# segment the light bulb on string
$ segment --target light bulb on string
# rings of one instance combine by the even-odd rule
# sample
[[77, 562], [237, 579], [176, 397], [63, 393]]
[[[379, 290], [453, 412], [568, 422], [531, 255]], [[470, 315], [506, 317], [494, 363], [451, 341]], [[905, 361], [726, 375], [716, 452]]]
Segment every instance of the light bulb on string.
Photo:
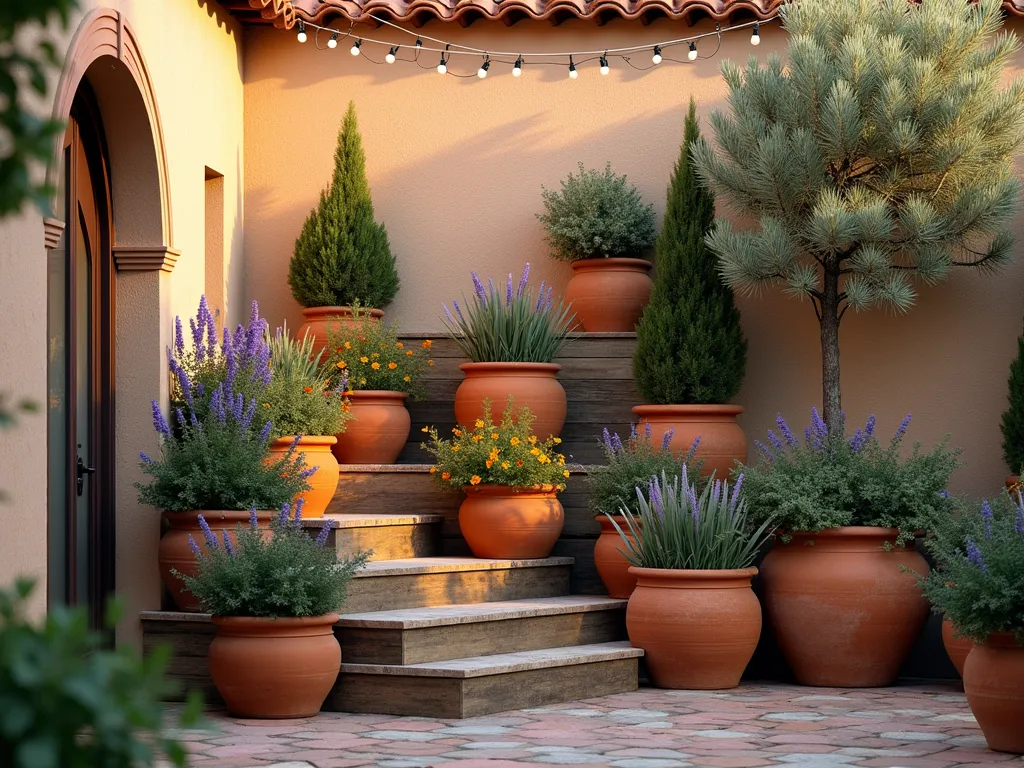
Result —
[[569, 70], [568, 75], [570, 79], [574, 80], [578, 78], [579, 74], [574, 63], [572, 55], [570, 55], [569, 60]]
[[695, 42], [689, 42], [689, 50], [687, 56], [690, 61], [693, 61], [697, 59], [698, 55], [696, 44]]
[[750, 40], [751, 44], [755, 46], [760, 45], [759, 23], [755, 22]]
[[298, 22], [298, 26], [297, 41], [300, 43], [305, 43], [308, 38], [305, 27], [305, 25], [301, 20]]
[[395, 63], [396, 59], [396, 54], [398, 50], [398, 46], [395, 46], [390, 49], [388, 53], [385, 57], [385, 61], [389, 64]]
[[442, 75], [446, 74], [447, 70], [445, 54], [442, 52], [439, 65], [437, 67], [437, 72]]
[[328, 48], [333, 49], [337, 48], [339, 34], [336, 30], [331, 36], [327, 43]]
[[422, 40], [418, 38], [417, 39], [415, 45], [416, 49], [418, 50], [422, 49], [423, 45]]
[[362, 44], [362, 40], [356, 40], [350, 49], [350, 54], [353, 56], [360, 56], [360, 49]]
[[520, 77], [522, 73], [523, 60], [521, 56], [518, 56], [514, 64], [512, 73], [514, 77]]
[[652, 62], [655, 66], [661, 63], [663, 59], [660, 46], [655, 45], [653, 51]]
[[610, 69], [606, 56], [600, 56], [600, 71], [601, 75], [609, 75]]
[[478, 71], [477, 75], [479, 79], [484, 79], [487, 77], [488, 71], [490, 67], [490, 61], [488, 55], [485, 59]]

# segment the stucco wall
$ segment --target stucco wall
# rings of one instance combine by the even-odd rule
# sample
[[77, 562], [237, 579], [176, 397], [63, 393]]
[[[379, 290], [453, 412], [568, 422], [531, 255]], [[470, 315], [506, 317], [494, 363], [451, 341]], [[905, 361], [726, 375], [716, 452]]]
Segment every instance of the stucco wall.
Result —
[[[62, 39], [66, 51], [82, 19], [99, 6], [120, 11], [134, 32], [151, 77], [162, 124], [172, 222], [169, 242], [182, 252], [172, 273], [121, 273], [118, 279], [118, 311], [135, 331], [126, 345], [118, 333], [117, 515], [117, 592], [127, 603], [120, 636], [132, 640], [137, 634], [138, 610], [159, 607], [159, 583], [154, 557], [160, 527], [156, 511], [137, 506], [133, 484], [138, 478], [138, 450], [154, 450], [157, 444], [148, 420], [148, 399], [167, 394], [162, 346], [168, 342], [174, 314], [192, 314], [204, 289], [205, 167], [224, 173], [224, 251], [228, 315], [239, 317], [241, 296], [243, 141], [241, 30], [219, 6], [206, 0], [82, 0], [81, 9]], [[27, 209], [23, 217], [0, 223], [0, 361], [0, 390], [46, 402], [46, 261], [41, 214]], [[0, 439], [0, 484], [13, 498], [0, 508], [0, 585], [23, 573], [38, 578], [37, 605], [42, 605], [46, 579], [47, 456], [45, 415], [26, 416], [21, 427]], [[107, 129], [119, 117], [116, 99], [99, 94]], [[138, 243], [127, 225], [119, 242]], [[53, 101], [43, 105], [48, 115]]]
[[[286, 285], [288, 259], [301, 224], [330, 175], [335, 134], [349, 99], [356, 100], [377, 216], [388, 228], [404, 286], [390, 311], [409, 331], [438, 330], [440, 303], [470, 289], [469, 270], [501, 276], [531, 261], [538, 275], [564, 287], [571, 271], [547, 258], [542, 229], [533, 215], [541, 209], [540, 185], [554, 186], [580, 161], [597, 168], [609, 160], [617, 172], [626, 173], [662, 214], [669, 175], [678, 151], [686, 105], [692, 94], [701, 114], [724, 106], [725, 87], [717, 68], [722, 57], [742, 61], [784, 49], [782, 31], [766, 25], [759, 48], [751, 48], [746, 32], [726, 36], [716, 58], [639, 73], [612, 60], [613, 73], [602, 78], [592, 62], [571, 82], [564, 67], [529, 66], [516, 81], [506, 65], [493, 65], [488, 79], [443, 77], [410, 64], [380, 65], [349, 55], [347, 42], [332, 52], [297, 43], [293, 34], [265, 29], [246, 33], [246, 291], [273, 321], [302, 319]], [[968, 465], [956, 474], [955, 487], [977, 494], [994, 493], [1007, 472], [1000, 459], [998, 421], [1004, 405], [1007, 372], [1024, 311], [1024, 259], [997, 275], [959, 274], [940, 287], [922, 287], [919, 304], [906, 316], [894, 317], [882, 311], [847, 315], [841, 331], [844, 405], [852, 422], [876, 412], [882, 431], [894, 430], [905, 413], [914, 413], [911, 435], [929, 444], [949, 431]], [[770, 291], [760, 298], [740, 300], [750, 353], [745, 387], [736, 400], [748, 408], [743, 423], [751, 439], [761, 436], [780, 412], [802, 426], [821, 397], [818, 328], [811, 306]], [[554, 29], [546, 23], [476, 23], [468, 29], [433, 22], [422, 32], [479, 47], [512, 50], [594, 49], [661, 40], [711, 28], [661, 20], [648, 27], [616, 20], [603, 27], [570, 21]], [[480, 62], [456, 59], [452, 69], [472, 74]], [[379, 61], [386, 51], [366, 45], [363, 50]], [[410, 41], [382, 29], [372, 36]], [[648, 53], [635, 56], [637, 66], [649, 65]], [[1024, 68], [1024, 55], [1017, 55], [1016, 70]], [[435, 67], [436, 53], [423, 59]]]

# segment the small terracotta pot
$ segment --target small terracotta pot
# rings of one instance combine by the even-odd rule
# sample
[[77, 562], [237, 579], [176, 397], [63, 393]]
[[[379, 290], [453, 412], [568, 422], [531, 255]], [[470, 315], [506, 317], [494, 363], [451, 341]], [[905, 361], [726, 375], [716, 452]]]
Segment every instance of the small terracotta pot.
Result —
[[384, 312], [379, 309], [369, 309], [364, 316], [357, 319], [353, 314], [352, 307], [346, 306], [309, 307], [302, 310], [305, 320], [298, 330], [296, 338], [301, 340], [307, 331], [313, 339], [312, 346], [314, 355], [325, 349], [328, 338], [327, 330], [329, 326], [334, 329], [341, 325], [349, 327], [368, 321], [377, 321], [384, 317]]
[[571, 262], [573, 276], [566, 287], [565, 300], [575, 314], [579, 326], [577, 330], [589, 332], [633, 332], [650, 298], [653, 283], [648, 274], [653, 265], [647, 260], [631, 258], [597, 258]]
[[347, 395], [352, 418], [346, 422], [345, 431], [337, 436], [338, 440], [332, 449], [340, 464], [394, 464], [409, 438], [411, 426], [411, 417], [405, 405], [407, 393], [373, 390], [358, 390]]
[[509, 394], [513, 396], [515, 411], [527, 405], [535, 417], [532, 430], [543, 441], [550, 435], [558, 436], [565, 422], [567, 406], [565, 390], [555, 376], [562, 366], [551, 363], [519, 363], [485, 362], [481, 363], [464, 363], [459, 366], [466, 376], [456, 391], [454, 404], [456, 420], [469, 428], [484, 414], [483, 401], [490, 398], [492, 419], [499, 422]]
[[965, 637], [954, 637], [955, 631], [951, 620], [944, 617], [941, 627], [941, 635], [944, 647], [958, 674], [962, 679], [964, 672], [964, 665], [967, 657], [974, 645], [972, 641]]
[[341, 661], [341, 648], [333, 633], [333, 626], [339, 620], [336, 613], [322, 616], [295, 618], [212, 617], [218, 632], [209, 647], [208, 658], [211, 677], [232, 716], [236, 717], [278, 719], [316, 716], [339, 675]]
[[465, 486], [466, 497], [459, 508], [459, 523], [462, 534], [475, 557], [502, 559], [536, 559], [548, 557], [564, 526], [564, 511], [555, 491], [524, 489], [493, 485]]
[[1024, 667], [1024, 647], [1016, 641], [1011, 632], [991, 634], [984, 644], [975, 644], [968, 656], [964, 668], [964, 689], [968, 703], [984, 735], [990, 749], [1003, 752], [1024, 753]]
[[[296, 454], [303, 454], [306, 467], [313, 467], [317, 470], [306, 480], [312, 489], [299, 495], [304, 501], [302, 513], [304, 518], [318, 518], [322, 517], [337, 489], [339, 478], [338, 462], [332, 452], [332, 448], [337, 442], [337, 438], [332, 436], [302, 436], [296, 450]], [[271, 460], [275, 461], [287, 453], [294, 440], [294, 436], [286, 436], [273, 441], [270, 446]]]
[[[801, 684], [822, 687], [878, 687], [892, 684], [926, 621], [929, 607], [917, 584], [917, 576], [925, 576], [930, 568], [911, 543], [902, 548], [894, 545], [898, 530], [874, 527], [840, 527], [816, 533], [793, 533], [789, 544], [778, 539], [761, 564], [765, 608], [783, 654]], [[902, 572], [903, 565], [915, 573]]]
[[659, 445], [668, 429], [675, 430], [669, 446], [673, 452], [687, 452], [699, 435], [700, 441], [695, 457], [704, 460], [702, 472], [707, 475], [714, 471], [717, 479], [728, 479], [737, 460], [744, 463], [747, 459], [747, 442], [745, 434], [736, 422], [736, 417], [745, 411], [740, 405], [642, 405], [633, 407], [632, 412], [640, 417], [641, 424], [651, 424], [653, 444]]
[[757, 572], [756, 568], [729, 570], [679, 570], [630, 567], [630, 572], [638, 578], [637, 586], [629, 600], [626, 617], [627, 630], [632, 646], [644, 649], [647, 668], [653, 685], [661, 688], [711, 690], [736, 687], [757, 646], [762, 622], [760, 605], [751, 588], [751, 579]]
[[[595, 544], [594, 559], [598, 573], [610, 597], [623, 599], [631, 596], [637, 583], [637, 576], [632, 572], [630, 564], [623, 553], [627, 549], [621, 536], [607, 516], [600, 515], [596, 518], [601, 526], [601, 532]], [[636, 541], [630, 532], [624, 517], [616, 516], [615, 521], [630, 540]]]
[[[161, 577], [179, 610], [193, 612], [200, 610], [197, 599], [185, 589], [184, 582], [171, 573], [172, 569], [189, 576], [194, 576], [197, 570], [196, 559], [188, 543], [189, 535], [205, 553], [207, 546], [197, 519], [201, 513], [212, 531], [222, 540], [222, 531], [226, 531], [233, 542], [237, 541], [236, 530], [238, 525], [248, 526], [250, 518], [249, 511], [202, 510], [185, 512], [165, 512], [162, 517], [169, 523], [169, 528], [159, 541], [157, 554]], [[272, 534], [269, 525], [272, 516], [279, 513], [275, 510], [257, 511], [257, 516], [265, 538], [269, 538]]]

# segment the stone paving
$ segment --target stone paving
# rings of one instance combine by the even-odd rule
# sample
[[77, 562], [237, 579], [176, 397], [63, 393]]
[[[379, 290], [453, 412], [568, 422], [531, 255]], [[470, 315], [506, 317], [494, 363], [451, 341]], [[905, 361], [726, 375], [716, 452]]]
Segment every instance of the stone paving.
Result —
[[759, 766], [873, 766], [879, 768], [970, 768], [1024, 765], [1024, 757], [989, 751], [958, 685], [924, 685], [862, 690], [823, 689], [771, 684], [747, 684], [728, 692], [671, 691], [643, 688], [636, 692], [464, 720], [325, 713], [309, 720], [247, 721], [211, 714], [207, 730], [180, 732], [195, 768], [355, 768], [360, 765], [387, 768], [530, 768], [572, 765], [611, 766], [618, 768], [755, 768]]

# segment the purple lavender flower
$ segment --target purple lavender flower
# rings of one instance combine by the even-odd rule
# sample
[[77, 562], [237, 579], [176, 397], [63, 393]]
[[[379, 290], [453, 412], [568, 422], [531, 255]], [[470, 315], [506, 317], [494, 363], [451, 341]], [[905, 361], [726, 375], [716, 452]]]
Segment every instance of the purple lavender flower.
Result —
[[973, 565], [987, 574], [988, 568], [984, 560], [981, 552], [974, 540], [969, 535], [966, 539], [967, 560]]
[[804, 431], [805, 445], [807, 448], [811, 448], [811, 428], [807, 427]]
[[[180, 426], [184, 426], [187, 422], [183, 410], [179, 407], [175, 409], [175, 415], [176, 421]], [[193, 416], [194, 416], [194, 412], [190, 412]]]
[[443, 303], [442, 305], [447, 320], [449, 324], [453, 325], [457, 324], [455, 320], [446, 304]]
[[240, 422], [240, 426], [243, 432], [248, 432], [249, 429], [256, 410], [256, 400], [252, 399], [246, 409]]
[[742, 472], [737, 478], [736, 482], [733, 488], [733, 494], [729, 506], [729, 515], [731, 519], [734, 515], [740, 499], [741, 490], [744, 478], [744, 474]]
[[259, 523], [256, 508], [252, 507], [250, 510], [250, 517], [249, 521], [251, 529], [256, 530], [259, 528]]
[[910, 423], [912, 416], [911, 414], [907, 414], [901, 423], [894, 435], [892, 441], [894, 445], [900, 442], [906, 431]]
[[517, 298], [521, 297], [525, 289], [528, 279], [530, 271], [530, 263], [526, 262], [524, 270], [521, 279], [519, 283], [516, 295]]
[[281, 508], [278, 518], [278, 525], [282, 528], [286, 526], [289, 516], [291, 508], [290, 502], [285, 502]]
[[874, 431], [876, 423], [876, 418], [874, 414], [871, 414], [868, 419], [866, 423], [864, 431], [865, 435], [869, 438], [873, 436]]
[[696, 493], [695, 485], [687, 485], [687, 494], [692, 516], [695, 523], [699, 523], [700, 519], [700, 513], [698, 499]]
[[553, 306], [553, 286], [548, 286], [547, 293], [544, 308], [545, 311], [549, 311]]
[[332, 519], [323, 519], [323, 525], [315, 540], [316, 546], [323, 548], [326, 545], [330, 532], [335, 526], [335, 521]]
[[236, 423], [241, 423], [244, 411], [244, 398], [241, 392], [235, 394], [234, 400], [232, 404], [232, 409], [231, 413]]
[[659, 449], [663, 452], [669, 450], [670, 445], [672, 440], [674, 436], [674, 429], [670, 427], [665, 433], [662, 440], [661, 449]]
[[156, 400], [152, 400], [152, 414], [154, 427], [157, 432], [165, 437], [171, 437], [172, 434], [160, 407]]
[[649, 441], [652, 436], [652, 425], [649, 421], [644, 423], [644, 430], [645, 438]]
[[787, 445], [791, 448], [796, 448], [799, 444], [781, 413], [777, 415], [776, 423]]
[[196, 320], [190, 318], [189, 322], [192, 335], [193, 347], [198, 361], [203, 361], [205, 357], [205, 349], [203, 345], [204, 337], [204, 330], [202, 326], [197, 324]]
[[506, 290], [506, 306], [510, 306], [512, 302], [513, 296], [513, 280], [512, 273], [508, 273], [507, 283]]
[[216, 417], [219, 423], [224, 424], [226, 420], [226, 413], [223, 401], [224, 386], [222, 382], [214, 391], [211, 397], [210, 404], [211, 411]]
[[296, 503], [294, 515], [294, 523], [296, 528], [301, 527], [302, 512], [304, 507], [304, 497], [300, 496]]
[[222, 537], [225, 550], [229, 557], [234, 557], [236, 553], [234, 546], [232, 543], [227, 531], [222, 531]]
[[951, 498], [952, 497], [951, 493], [947, 490], [943, 490], [939, 492], [939, 494], [940, 498], [947, 499]]
[[189, 547], [193, 554], [197, 560], [201, 560], [203, 557], [202, 551], [198, 545], [190, 533], [188, 536], [188, 541]]
[[140, 452], [140, 458], [143, 463], [147, 465], [154, 464], [154, 460], [148, 456], [146, 452]]
[[537, 302], [535, 307], [535, 311], [540, 312], [543, 307], [545, 288], [546, 282], [542, 281], [540, 285]]
[[607, 427], [604, 427], [602, 431], [602, 443], [608, 453], [614, 453], [614, 449], [610, 433]]
[[224, 381], [222, 383], [225, 389], [225, 393], [229, 398], [232, 395], [234, 382], [238, 371], [237, 358], [235, 353], [231, 333], [226, 327], [223, 332], [222, 354], [225, 360], [226, 366], [226, 372]]
[[312, 466], [303, 469], [299, 472], [299, 476], [304, 479], [307, 479], [316, 473], [318, 467]]
[[293, 453], [297, 448], [303, 436], [300, 434], [294, 435], [294, 437], [288, 449], [289, 454]]
[[263, 338], [264, 327], [266, 322], [259, 317], [258, 301], [253, 300], [251, 304], [251, 308], [249, 321], [245, 337], [245, 356], [250, 359], [254, 357]]
[[636, 424], [632, 423], [630, 425], [630, 440], [634, 440], [638, 438], [638, 433], [636, 428]]
[[194, 404], [192, 388], [192, 383], [186, 371], [175, 361], [169, 359], [169, 365], [170, 369], [175, 376], [179, 384], [185, 401], [189, 408], [194, 408]]
[[684, 466], [690, 462], [695, 456], [701, 441], [701, 436], [697, 435], [694, 440], [683, 459]]
[[612, 438], [613, 449], [617, 452], [623, 452], [624, 448], [622, 441], [617, 433], [613, 433]]
[[198, 514], [198, 522], [205, 538], [208, 549], [213, 550], [218, 549], [218, 542], [216, 537], [202, 514]]
[[768, 461], [773, 461], [776, 457], [766, 445], [759, 441], [755, 439], [754, 443], [757, 448]]
[[664, 515], [663, 500], [660, 485], [657, 477], [652, 477], [648, 482], [648, 494], [651, 506], [659, 518], [664, 520]]
[[486, 305], [487, 299], [485, 289], [479, 277], [474, 270], [471, 274], [472, 279], [476, 296], [480, 303]]
[[719, 503], [722, 492], [723, 481], [719, 479], [715, 479], [712, 488], [710, 496], [710, 501], [714, 503]]
[[828, 427], [822, 419], [816, 407], [812, 407], [812, 420], [811, 424], [813, 433], [820, 438], [824, 438], [828, 436]]
[[177, 355], [181, 356], [184, 352], [184, 347], [183, 330], [180, 316], [176, 316], [175, 321], [175, 340], [174, 344]]
[[848, 442], [854, 454], [859, 452], [867, 438], [862, 429], [858, 428], [852, 438], [849, 438]]
[[259, 380], [265, 385], [269, 384], [272, 377], [272, 373], [270, 367], [270, 350], [269, 345], [261, 342], [254, 359], [252, 380]]
[[784, 452], [784, 446], [780, 438], [770, 429], [767, 432], [768, 438], [773, 448], [780, 452]]
[[993, 511], [987, 499], [984, 499], [981, 504], [980, 514], [983, 521], [984, 531], [984, 537], [987, 539], [991, 539], [992, 535], [992, 523], [994, 518]]
[[453, 300], [453, 306], [457, 315], [458, 315], [460, 321], [464, 322], [464, 318], [462, 314], [457, 300]]
[[264, 425], [259, 435], [260, 442], [265, 443], [269, 441], [272, 429], [272, 421], [267, 421]]

